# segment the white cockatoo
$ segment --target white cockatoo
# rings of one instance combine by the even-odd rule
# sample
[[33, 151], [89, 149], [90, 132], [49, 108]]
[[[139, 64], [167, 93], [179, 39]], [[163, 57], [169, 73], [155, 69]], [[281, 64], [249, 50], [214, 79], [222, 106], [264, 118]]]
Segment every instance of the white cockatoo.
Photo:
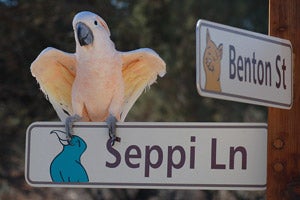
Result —
[[158, 74], [161, 78], [166, 72], [166, 66], [164, 61], [152, 49], [144, 48], [127, 52], [116, 51], [114, 43], [110, 40], [110, 31], [105, 21], [97, 15], [91, 12], [84, 11], [75, 15], [73, 22], [73, 26], [76, 44], [76, 53], [68, 53], [49, 47], [42, 51], [36, 59], [31, 65], [31, 72], [38, 82], [42, 90], [55, 109], [60, 119], [66, 123], [66, 132], [72, 135], [72, 124], [76, 121], [106, 121], [109, 128], [109, 133], [113, 144], [116, 139], [115, 128], [116, 121], [123, 121], [130, 109], [146, 87], [149, 86], [156, 81]]

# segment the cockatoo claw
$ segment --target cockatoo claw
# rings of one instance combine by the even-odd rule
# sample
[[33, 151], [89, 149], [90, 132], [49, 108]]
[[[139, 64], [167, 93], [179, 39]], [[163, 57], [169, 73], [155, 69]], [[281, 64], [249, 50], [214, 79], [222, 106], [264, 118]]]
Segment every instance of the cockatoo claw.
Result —
[[117, 120], [115, 116], [114, 118], [114, 116], [110, 114], [107, 119], [106, 121], [109, 131], [109, 135], [111, 142], [112, 147], [114, 145], [116, 141], [119, 142], [121, 141], [121, 138], [117, 137], [116, 134], [116, 124]]
[[74, 115], [72, 116], [68, 116], [65, 121], [65, 128], [67, 135], [67, 139], [70, 140], [71, 140], [71, 139], [74, 134], [73, 126], [74, 122], [76, 122], [80, 120], [82, 118], [78, 115]]

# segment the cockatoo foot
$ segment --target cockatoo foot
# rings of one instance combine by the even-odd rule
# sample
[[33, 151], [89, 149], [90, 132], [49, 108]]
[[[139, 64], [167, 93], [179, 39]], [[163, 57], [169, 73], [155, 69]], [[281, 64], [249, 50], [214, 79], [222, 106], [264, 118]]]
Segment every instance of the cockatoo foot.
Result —
[[72, 115], [74, 116], [70, 116], [66, 118], [65, 123], [65, 129], [67, 134], [68, 140], [71, 140], [71, 138], [74, 134], [73, 126], [74, 122], [76, 122], [80, 120], [82, 118], [78, 115]]
[[120, 142], [121, 138], [117, 137], [116, 134], [116, 124], [117, 120], [115, 116], [114, 118], [114, 116], [110, 114], [106, 120], [107, 125], [109, 130], [109, 136], [111, 140], [111, 145], [113, 146], [117, 140], [117, 142]]

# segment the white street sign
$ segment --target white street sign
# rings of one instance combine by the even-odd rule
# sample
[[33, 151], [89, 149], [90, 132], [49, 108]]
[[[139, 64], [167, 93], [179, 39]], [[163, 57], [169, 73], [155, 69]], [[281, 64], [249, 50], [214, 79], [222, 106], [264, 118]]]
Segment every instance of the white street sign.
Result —
[[129, 123], [117, 123], [117, 135], [121, 138], [121, 142], [116, 142], [113, 148], [110, 144], [106, 123], [75, 123], [74, 130], [75, 134], [70, 141], [59, 139], [65, 130], [62, 122], [38, 122], [30, 125], [27, 130], [25, 176], [28, 183], [33, 186], [46, 187], [133, 188], [196, 189], [209, 189], [216, 190], [220, 189], [239, 190], [262, 190], [266, 188], [267, 136], [267, 124], [258, 123]]
[[199, 20], [197, 24], [196, 33], [197, 75], [197, 86], [198, 90], [201, 95], [210, 97], [268, 106], [288, 109], [292, 107], [293, 91], [293, 53], [290, 41], [244, 30], [223, 25], [203, 20]]

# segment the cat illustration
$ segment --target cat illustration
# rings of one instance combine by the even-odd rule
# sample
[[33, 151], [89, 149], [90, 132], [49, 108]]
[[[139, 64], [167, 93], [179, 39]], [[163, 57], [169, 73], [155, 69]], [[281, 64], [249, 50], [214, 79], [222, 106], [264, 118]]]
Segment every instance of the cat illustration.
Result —
[[206, 37], [206, 47], [204, 53], [203, 60], [203, 64], [205, 72], [206, 77], [205, 90], [213, 91], [217, 92], [221, 92], [220, 78], [221, 68], [221, 62], [223, 51], [223, 44], [221, 44], [217, 47], [210, 37], [209, 31], [207, 28]]

